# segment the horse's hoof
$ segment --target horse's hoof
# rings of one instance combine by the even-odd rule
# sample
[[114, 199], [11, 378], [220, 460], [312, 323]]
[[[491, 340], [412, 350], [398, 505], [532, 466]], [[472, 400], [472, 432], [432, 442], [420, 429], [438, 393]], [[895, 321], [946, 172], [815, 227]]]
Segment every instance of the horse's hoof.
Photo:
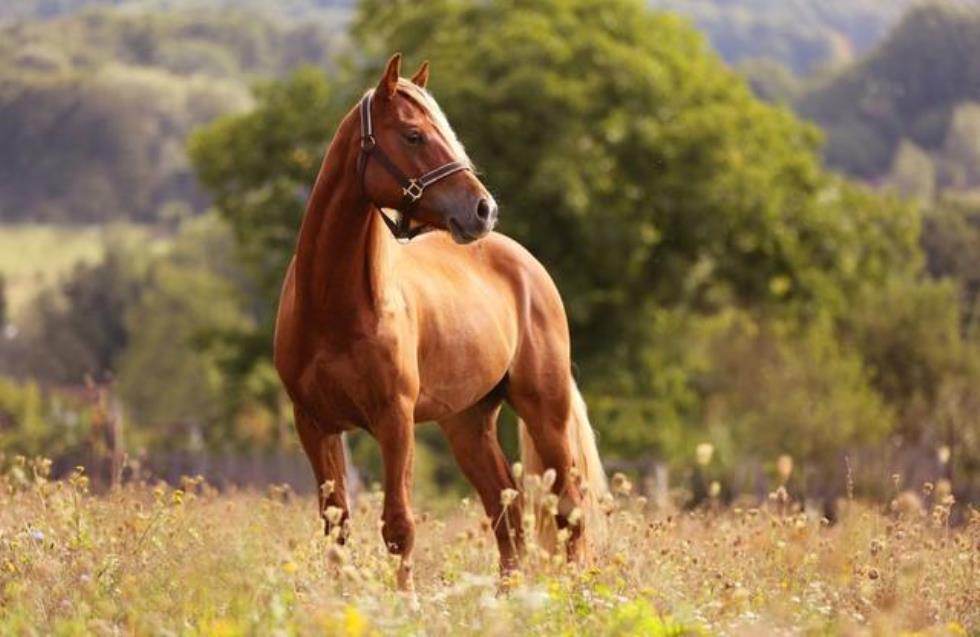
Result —
[[412, 612], [420, 612], [421, 607], [417, 593], [414, 590], [410, 591], [404, 591], [400, 593], [405, 603]]
[[505, 596], [523, 584], [524, 580], [524, 575], [519, 569], [511, 569], [506, 571], [502, 571], [498, 582], [497, 591], [497, 597]]

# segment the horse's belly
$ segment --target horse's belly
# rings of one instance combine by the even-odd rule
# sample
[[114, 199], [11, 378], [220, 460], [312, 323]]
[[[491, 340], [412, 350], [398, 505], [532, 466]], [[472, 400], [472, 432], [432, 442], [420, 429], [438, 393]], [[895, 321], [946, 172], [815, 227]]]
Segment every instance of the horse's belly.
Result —
[[443, 334], [437, 345], [420, 354], [419, 368], [420, 376], [420, 391], [416, 412], [416, 421], [437, 420], [462, 411], [486, 397], [505, 377], [513, 356], [513, 346], [505, 339], [499, 336], [466, 334]]

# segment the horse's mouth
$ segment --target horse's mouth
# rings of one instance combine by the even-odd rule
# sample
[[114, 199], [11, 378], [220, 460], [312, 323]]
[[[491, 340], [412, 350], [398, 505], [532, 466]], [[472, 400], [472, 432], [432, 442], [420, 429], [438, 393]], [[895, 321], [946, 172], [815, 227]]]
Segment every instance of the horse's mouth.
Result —
[[474, 241], [479, 238], [479, 236], [473, 235], [464, 230], [463, 228], [456, 219], [449, 219], [449, 225], [450, 233], [456, 243], [461, 244], [466, 244]]

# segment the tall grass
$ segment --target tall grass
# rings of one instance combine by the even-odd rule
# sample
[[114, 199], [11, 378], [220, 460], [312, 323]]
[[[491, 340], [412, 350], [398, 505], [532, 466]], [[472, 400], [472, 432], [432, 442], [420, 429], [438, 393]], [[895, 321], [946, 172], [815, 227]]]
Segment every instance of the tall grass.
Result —
[[897, 634], [904, 631], [957, 635], [980, 632], [980, 516], [973, 512], [964, 526], [949, 528], [950, 501], [947, 497], [928, 512], [907, 496], [885, 512], [855, 501], [845, 504], [840, 522], [832, 526], [801, 511], [780, 491], [759, 507], [723, 509], [714, 505], [694, 512], [655, 511], [641, 498], [631, 496], [626, 478], [615, 478], [616, 498], [605, 502], [610, 534], [588, 567], [571, 567], [531, 546], [524, 573], [503, 590], [496, 576], [496, 548], [480, 506], [466, 498], [448, 514], [436, 516], [419, 506], [416, 566], [418, 608], [393, 590], [394, 559], [383, 551], [379, 530], [381, 494], [368, 492], [354, 505], [351, 541], [343, 547], [322, 536], [313, 501], [288, 491], [219, 493], [197, 480], [185, 480], [182, 488], [131, 484], [104, 495], [90, 495], [86, 477], [79, 471], [66, 481], [48, 481], [45, 462], [18, 459], [0, 480], [0, 635], [160, 634], [215, 635], [282, 634], [622, 635], [826, 633]]

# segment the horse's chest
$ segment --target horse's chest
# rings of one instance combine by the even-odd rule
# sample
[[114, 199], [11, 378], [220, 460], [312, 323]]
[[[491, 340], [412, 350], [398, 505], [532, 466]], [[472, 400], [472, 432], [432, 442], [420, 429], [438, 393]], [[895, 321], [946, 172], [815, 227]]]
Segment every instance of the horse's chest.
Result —
[[325, 425], [344, 428], [368, 425], [375, 414], [383, 410], [398, 394], [404, 373], [397, 364], [397, 348], [390, 343], [363, 341], [358, 341], [344, 347], [320, 350], [307, 364], [301, 377], [301, 395], [299, 399], [311, 414]]

